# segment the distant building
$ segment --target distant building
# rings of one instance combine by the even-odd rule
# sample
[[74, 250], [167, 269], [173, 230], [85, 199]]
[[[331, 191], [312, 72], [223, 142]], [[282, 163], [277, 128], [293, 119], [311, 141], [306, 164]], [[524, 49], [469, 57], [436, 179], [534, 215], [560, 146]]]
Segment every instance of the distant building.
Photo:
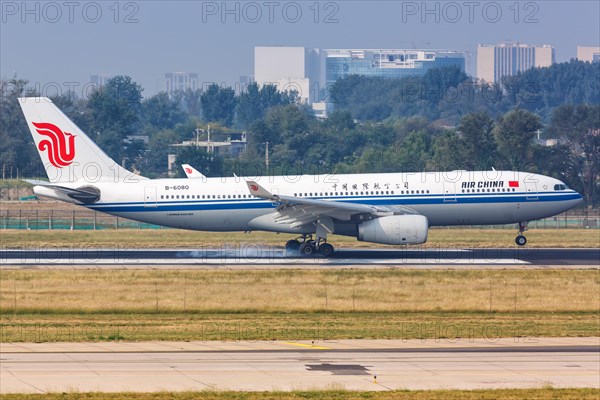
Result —
[[[326, 98], [326, 88], [338, 79], [354, 74], [366, 76], [375, 76], [393, 78], [424, 75], [429, 69], [453, 65], [465, 71], [467, 52], [441, 50], [363, 49], [325, 49], [301, 47], [255, 47], [255, 80], [260, 85], [271, 83], [277, 85], [280, 90], [296, 90], [302, 103], [314, 105]], [[328, 112], [326, 105], [318, 105], [316, 112], [320, 114]]]
[[109, 74], [98, 74], [96, 75], [91, 75], [90, 78], [90, 82], [98, 86], [105, 86], [109, 79], [113, 78], [113, 75]]
[[547, 67], [555, 63], [555, 50], [552, 46], [546, 45], [540, 47], [517, 43], [502, 43], [497, 45], [479, 45], [477, 52], [477, 78], [484, 81], [491, 83], [499, 82], [503, 76], [511, 76], [535, 67]]
[[412, 50], [392, 49], [384, 50], [328, 49], [324, 51], [325, 67], [325, 85], [333, 84], [336, 80], [351, 75], [356, 75], [392, 78], [401, 78], [409, 76], [423, 76], [429, 69], [451, 66], [456, 66], [465, 72], [466, 52], [439, 50]]
[[316, 96], [314, 90], [311, 94], [311, 85], [319, 83], [320, 75], [320, 65], [319, 50], [302, 47], [255, 47], [254, 58], [254, 78], [258, 85], [272, 84], [277, 85], [280, 91], [293, 90], [297, 92], [302, 103], [309, 104], [316, 100]]
[[587, 47], [577, 46], [577, 59], [581, 61], [592, 62], [590, 63], [600, 62], [600, 47]]
[[187, 89], [195, 90], [199, 88], [198, 81], [198, 73], [178, 72], [172, 72], [170, 73], [165, 73], [165, 90], [168, 94], [172, 94], [175, 92], [189, 90]]

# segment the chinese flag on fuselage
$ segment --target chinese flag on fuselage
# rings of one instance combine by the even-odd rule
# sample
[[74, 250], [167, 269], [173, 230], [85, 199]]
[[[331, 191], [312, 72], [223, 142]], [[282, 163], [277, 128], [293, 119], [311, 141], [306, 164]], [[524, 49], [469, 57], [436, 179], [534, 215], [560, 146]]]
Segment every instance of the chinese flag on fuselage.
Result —
[[519, 187], [519, 182], [517, 181], [508, 181], [509, 187]]

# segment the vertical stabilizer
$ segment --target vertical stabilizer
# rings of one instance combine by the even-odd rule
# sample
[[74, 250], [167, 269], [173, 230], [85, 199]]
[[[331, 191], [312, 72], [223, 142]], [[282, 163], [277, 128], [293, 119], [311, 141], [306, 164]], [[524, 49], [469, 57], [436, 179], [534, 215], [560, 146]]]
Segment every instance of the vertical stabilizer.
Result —
[[145, 178], [132, 173], [123, 168], [108, 156], [74, 123], [54, 105], [50, 99], [43, 97], [19, 98], [20, 104], [37, 149], [43, 163], [50, 182], [57, 183], [81, 183], [137, 181]]

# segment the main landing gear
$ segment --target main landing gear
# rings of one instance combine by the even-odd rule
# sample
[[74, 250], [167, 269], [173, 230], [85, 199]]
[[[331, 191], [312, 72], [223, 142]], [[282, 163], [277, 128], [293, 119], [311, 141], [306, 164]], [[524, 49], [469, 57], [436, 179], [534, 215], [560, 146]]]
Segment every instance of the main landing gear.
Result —
[[527, 239], [526, 238], [523, 234], [527, 229], [528, 222], [522, 222], [520, 223], [519, 224], [519, 230], [518, 235], [515, 240], [515, 243], [519, 246], [523, 246], [527, 243]]
[[301, 238], [289, 240], [286, 244], [286, 251], [291, 252], [299, 252], [300, 256], [308, 257], [319, 254], [325, 257], [329, 257], [332, 256], [335, 250], [331, 244], [327, 243], [325, 238], [320, 238], [318, 237], [316, 241], [312, 239], [312, 235], [303, 235]]

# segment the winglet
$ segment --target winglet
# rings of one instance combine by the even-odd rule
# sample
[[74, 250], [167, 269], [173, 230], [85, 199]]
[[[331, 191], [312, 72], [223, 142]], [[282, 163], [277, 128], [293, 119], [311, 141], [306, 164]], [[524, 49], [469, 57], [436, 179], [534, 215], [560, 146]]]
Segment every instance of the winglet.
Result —
[[275, 197], [269, 192], [261, 186], [256, 182], [254, 181], [246, 181], [247, 184], [251, 195], [255, 196], [260, 198], [271, 199]]

